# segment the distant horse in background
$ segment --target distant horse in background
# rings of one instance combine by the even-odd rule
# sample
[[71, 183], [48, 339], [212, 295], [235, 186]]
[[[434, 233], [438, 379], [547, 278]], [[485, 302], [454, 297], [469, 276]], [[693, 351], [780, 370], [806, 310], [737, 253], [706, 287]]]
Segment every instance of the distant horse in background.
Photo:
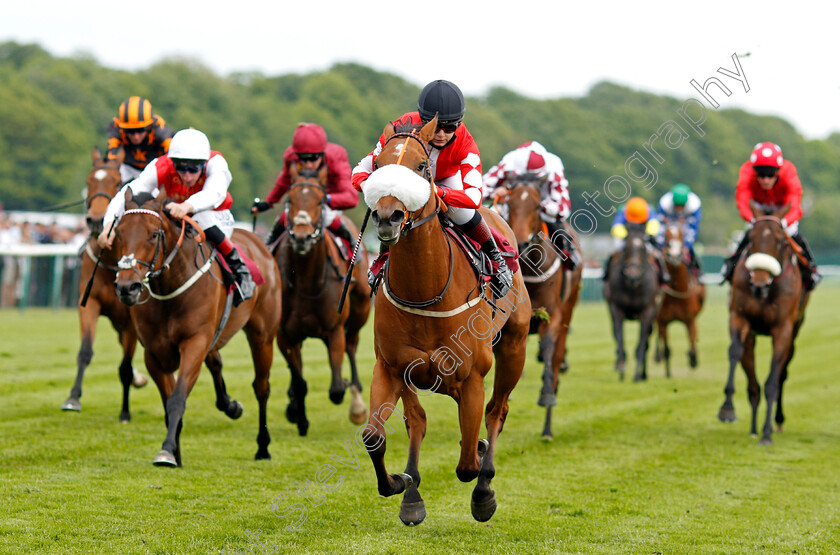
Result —
[[[472, 517], [481, 522], [491, 519], [496, 509], [496, 497], [489, 485], [496, 472], [493, 462], [497, 440], [508, 413], [508, 397], [522, 374], [531, 310], [519, 270], [513, 276], [513, 287], [500, 299], [476, 272], [440, 219], [439, 212], [447, 209], [436, 193], [428, 150], [437, 125], [437, 116], [417, 133], [396, 132], [390, 123], [382, 133], [387, 139], [375, 162], [376, 168], [363, 187], [379, 241], [389, 246], [389, 258], [375, 303], [374, 322], [374, 347], [376, 359], [370, 391], [370, 417], [362, 435], [375, 470], [379, 494], [385, 497], [405, 492], [400, 510], [400, 520], [407, 525], [417, 525], [427, 517], [420, 489], [419, 459], [421, 443], [426, 433], [426, 414], [418, 398], [433, 391], [450, 396], [457, 402], [461, 436], [460, 455], [455, 474], [463, 483], [478, 479], [471, 498]], [[404, 473], [388, 474], [385, 464], [387, 419], [395, 412], [404, 418], [409, 438], [408, 459]], [[516, 241], [512, 231], [497, 213], [481, 208], [481, 213], [489, 225], [501, 231], [508, 241]], [[494, 383], [485, 408], [485, 380], [495, 357]], [[487, 440], [479, 439], [482, 413], [486, 424]], [[395, 407], [400, 398], [405, 415]]]
[[[291, 372], [290, 401], [286, 411], [287, 419], [297, 424], [299, 435], [306, 436], [309, 425], [305, 410], [306, 382], [303, 377], [302, 344], [307, 337], [318, 337], [327, 345], [332, 376], [329, 397], [334, 404], [341, 404], [348, 383], [342, 379], [342, 363], [346, 351], [351, 365], [351, 391], [350, 420], [358, 425], [367, 419], [367, 411], [361, 395], [362, 386], [358, 376], [356, 357], [360, 329], [367, 321], [371, 307], [370, 292], [366, 274], [368, 266], [366, 251], [360, 246], [357, 256], [358, 262], [354, 267], [352, 287], [348, 291], [349, 302], [345, 304], [340, 315], [337, 309], [349, 263], [343, 260], [325, 221], [327, 167], [323, 167], [318, 173], [300, 172], [292, 164], [290, 177], [291, 185], [288, 194], [288, 232], [284, 234], [274, 256], [282, 276], [283, 300], [284, 307], [277, 342]], [[352, 221], [342, 216], [345, 225], [357, 236], [358, 231]]]
[[[507, 182], [507, 220], [517, 239], [523, 278], [531, 303], [533, 313], [529, 332], [540, 334], [538, 361], [544, 362], [543, 385], [537, 404], [546, 407], [546, 416], [542, 436], [547, 439], [554, 437], [551, 428], [552, 409], [557, 403], [556, 397], [560, 374], [568, 370], [566, 343], [572, 316], [580, 291], [582, 275], [582, 264], [573, 271], [564, 268], [563, 259], [568, 253], [560, 253], [549, 237], [548, 229], [540, 217], [540, 187], [544, 187], [544, 180], [529, 179], [523, 175]], [[565, 226], [571, 241], [578, 245], [578, 238], [571, 226]]]
[[664, 258], [671, 280], [662, 287], [663, 294], [662, 303], [657, 316], [658, 333], [656, 346], [655, 359], [658, 362], [664, 359], [667, 378], [671, 378], [670, 365], [670, 348], [668, 343], [667, 326], [671, 321], [681, 321], [687, 326], [690, 345], [688, 354], [690, 368], [694, 369], [697, 365], [697, 330], [696, 319], [703, 306], [706, 292], [705, 286], [689, 269], [688, 258], [690, 254], [684, 242], [682, 222], [677, 221], [673, 222], [665, 221], [665, 241], [663, 249]]
[[786, 234], [781, 220], [789, 210], [789, 204], [767, 215], [756, 204], [750, 203], [755, 218], [753, 226], [748, 232], [748, 244], [737, 264], [733, 275], [730, 296], [730, 326], [729, 371], [725, 391], [726, 398], [717, 417], [724, 422], [733, 422], [736, 418], [732, 397], [734, 393], [734, 374], [739, 360], [748, 378], [748, 396], [752, 410], [750, 434], [757, 436], [757, 415], [761, 390], [756, 378], [754, 355], [756, 335], [769, 335], [772, 339], [772, 354], [770, 372], [764, 385], [766, 415], [760, 444], [772, 445], [772, 431], [771, 416], [776, 403], [775, 421], [779, 432], [783, 431], [782, 390], [794, 352], [794, 344], [803, 322], [810, 291], [803, 289], [797, 256], [801, 256], [794, 241]]
[[615, 369], [619, 374], [620, 379], [624, 380], [625, 364], [625, 356], [623, 330], [623, 320], [638, 320], [640, 324], [639, 339], [636, 350], [636, 369], [634, 378], [636, 382], [647, 379], [646, 367], [649, 339], [660, 303], [660, 288], [658, 275], [652, 253], [648, 252], [649, 245], [644, 224], [627, 224], [628, 234], [625, 239], [623, 249], [612, 255], [604, 290], [612, 321], [617, 355]]
[[[104, 161], [99, 148], [94, 148], [91, 155], [93, 166], [87, 178], [87, 194], [86, 199], [87, 211], [86, 222], [91, 234], [82, 253], [79, 314], [81, 337], [81, 346], [77, 356], [77, 375], [69, 396], [60, 409], [67, 411], [81, 411], [82, 383], [85, 371], [93, 356], [93, 345], [98, 317], [105, 314], [117, 332], [123, 352], [123, 357], [119, 367], [119, 374], [123, 389], [123, 395], [120, 421], [129, 422], [131, 418], [129, 407], [129, 389], [132, 384], [138, 388], [147, 385], [146, 376], [134, 372], [132, 362], [138, 337], [131, 320], [129, 308], [120, 302], [115, 295], [113, 284], [116, 274], [116, 259], [110, 250], [100, 250], [96, 243], [96, 238], [102, 230], [102, 222], [109, 202], [119, 191], [121, 180], [119, 169], [125, 154], [119, 149], [117, 159]], [[85, 306], [81, 306], [86, 286], [90, 282], [92, 275], [94, 280]], [[98, 269], [94, 275], [95, 259], [101, 257]]]
[[166, 414], [167, 434], [160, 451], [152, 463], [159, 466], [181, 466], [180, 435], [188, 396], [198, 378], [203, 360], [211, 370], [216, 392], [216, 407], [232, 419], [240, 418], [243, 406], [228, 396], [222, 374], [222, 359], [219, 351], [240, 329], [244, 329], [251, 352], [255, 373], [253, 388], [259, 404], [259, 412], [256, 459], [269, 459], [270, 436], [267, 425], [267, 403], [269, 395], [269, 374], [273, 356], [273, 345], [280, 321], [282, 300], [279, 271], [269, 251], [256, 235], [241, 229], [234, 230], [231, 240], [237, 245], [245, 262], [253, 261], [265, 281], [257, 287], [255, 295], [237, 307], [231, 307], [233, 294], [224, 279], [218, 259], [204, 243], [204, 232], [192, 221], [191, 233], [186, 234], [188, 217], [175, 223], [164, 210], [166, 200], [163, 191], [156, 200], [145, 194], [134, 197], [130, 189], [126, 191], [126, 210], [116, 226], [116, 236], [112, 250], [119, 259], [115, 290], [120, 301], [131, 307], [131, 314], [144, 347], [146, 365], [159, 390]]

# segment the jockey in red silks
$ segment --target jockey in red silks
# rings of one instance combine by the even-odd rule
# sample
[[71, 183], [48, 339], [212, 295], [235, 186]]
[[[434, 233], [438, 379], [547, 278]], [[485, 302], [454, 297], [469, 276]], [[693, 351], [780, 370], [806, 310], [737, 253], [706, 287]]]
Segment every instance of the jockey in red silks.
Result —
[[[436, 192], [448, 207], [447, 216], [456, 226], [477, 243], [492, 262], [495, 269], [490, 281], [499, 296], [504, 296], [512, 285], [512, 273], [505, 262], [489, 228], [478, 210], [482, 200], [482, 170], [479, 150], [472, 136], [462, 121], [465, 111], [464, 95], [455, 84], [445, 80], [436, 80], [425, 86], [418, 97], [418, 111], [407, 113], [392, 123], [397, 132], [410, 132], [423, 126], [437, 116], [437, 129], [430, 143], [431, 150], [429, 155]], [[383, 134], [372, 152], [359, 162], [352, 174], [352, 183], [357, 190], [362, 191], [365, 182], [374, 170], [374, 161], [389, 138]]]
[[[341, 211], [355, 207], [359, 201], [359, 196], [350, 181], [351, 170], [347, 152], [341, 145], [328, 142], [326, 133], [322, 127], [313, 123], [300, 123], [294, 132], [292, 144], [284, 151], [284, 167], [265, 201], [256, 201], [252, 207], [252, 213], [256, 214], [269, 209], [284, 196], [291, 186], [290, 171], [292, 164], [296, 164], [298, 170], [306, 170], [319, 171], [322, 167], [327, 166], [326, 203], [325, 221], [329, 222], [328, 227], [335, 235], [347, 240], [351, 247], [351, 252], [354, 247], [354, 238], [341, 219]], [[287, 214], [285, 210], [278, 218], [266, 243], [272, 245], [286, 229]]]
[[[750, 207], [750, 201], [755, 202], [761, 209], [776, 210], [788, 204], [790, 208], [781, 221], [787, 234], [802, 248], [802, 253], [808, 262], [808, 267], [801, 266], [805, 289], [812, 290], [820, 280], [813, 253], [799, 230], [799, 222], [802, 216], [801, 202], [802, 188], [796, 169], [793, 163], [783, 158], [781, 148], [774, 143], [764, 142], [756, 145], [749, 159], [741, 167], [735, 194], [737, 207], [742, 218], [751, 225], [754, 217]], [[748, 241], [746, 232], [735, 251], [725, 262], [722, 271], [724, 281], [730, 281], [738, 260]]]
[[175, 134], [170, 144], [168, 153], [150, 162], [139, 176], [128, 184], [111, 200], [104, 218], [104, 229], [98, 239], [100, 247], [111, 247], [115, 233], [110, 224], [125, 212], [125, 189], [130, 188], [133, 193], [165, 194], [173, 202], [167, 202], [165, 208], [176, 220], [192, 214], [195, 222], [202, 228], [207, 238], [224, 257], [235, 278], [236, 284], [233, 303], [237, 306], [254, 295], [256, 285], [248, 269], [230, 238], [233, 232], [235, 221], [229, 209], [232, 204], [232, 197], [228, 191], [232, 176], [225, 158], [219, 152], [211, 150], [209, 140], [203, 132], [193, 129], [184, 129]]

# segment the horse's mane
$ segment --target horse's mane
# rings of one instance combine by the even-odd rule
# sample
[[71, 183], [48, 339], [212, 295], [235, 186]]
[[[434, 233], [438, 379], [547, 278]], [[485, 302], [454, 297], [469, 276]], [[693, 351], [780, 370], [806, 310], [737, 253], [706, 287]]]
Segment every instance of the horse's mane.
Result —
[[423, 127], [423, 123], [412, 123], [409, 121], [404, 122], [392, 122], [394, 129], [397, 134], [407, 133], [411, 133], [415, 131], [419, 131]]
[[156, 198], [150, 193], [146, 192], [141, 192], [133, 195], [131, 202], [137, 206], [134, 207], [140, 208]]
[[298, 172], [300, 176], [308, 178], [318, 178], [320, 170], [318, 169], [303, 169]]

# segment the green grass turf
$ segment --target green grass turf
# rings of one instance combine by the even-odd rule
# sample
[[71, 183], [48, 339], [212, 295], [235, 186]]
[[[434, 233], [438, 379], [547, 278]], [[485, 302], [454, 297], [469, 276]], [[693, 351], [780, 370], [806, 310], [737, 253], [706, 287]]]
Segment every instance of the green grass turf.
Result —
[[[401, 497], [380, 498], [369, 458], [352, 440], [356, 427], [347, 420], [349, 394], [341, 407], [330, 404], [325, 348], [313, 339], [304, 344], [305, 374], [309, 382], [310, 435], [302, 439], [284, 417], [288, 373], [280, 355], [276, 353], [269, 419], [272, 461], [255, 461], [257, 408], [251, 387], [253, 376], [244, 335], [240, 335], [222, 352], [229, 393], [245, 405], [245, 416], [234, 422], [215, 409], [212, 384], [206, 367], [188, 401], [182, 439], [184, 469], [162, 469], [150, 464], [164, 439], [163, 409], [154, 384], [131, 393], [132, 423], [120, 425], [119, 349], [109, 323], [100, 318], [94, 358], [85, 378], [81, 414], [59, 411], [74, 379], [79, 327], [75, 311], [0, 311], [0, 553], [271, 553], [634, 553], [840, 553], [840, 390], [838, 364], [840, 284], [824, 282], [813, 296], [784, 393], [786, 428], [768, 448], [749, 436], [749, 409], [743, 372], [738, 369], [735, 403], [739, 421], [725, 425], [716, 419], [726, 377], [728, 344], [726, 290], [712, 286], [700, 322], [699, 369], [688, 370], [684, 327], [672, 327], [673, 379], [665, 380], [663, 367], [650, 361], [648, 383], [619, 382], [613, 370], [614, 348], [605, 304], [588, 303], [578, 306], [569, 340], [571, 371], [562, 377], [554, 419], [554, 442], [540, 439], [545, 410], [537, 406], [541, 370], [535, 359], [536, 337], [530, 337], [525, 375], [512, 396], [510, 413], [497, 447], [495, 488], [500, 508], [489, 523], [474, 522], [469, 507], [472, 484], [462, 484], [455, 475], [459, 437], [456, 404], [440, 394], [422, 399], [430, 422], [419, 460], [428, 519], [418, 527], [404, 527], [397, 517]], [[309, 484], [315, 504], [294, 493], [296, 483], [313, 482], [320, 466], [334, 465], [344, 481], [326, 494]], [[404, 429], [395, 417], [386, 460], [390, 473], [404, 469], [407, 445]], [[363, 384], [368, 385], [373, 365], [371, 325], [363, 334], [360, 362]], [[297, 501], [307, 507], [306, 519], [295, 531], [287, 528], [301, 513], [280, 517], [272, 512], [272, 501], [285, 492], [293, 492], [276, 505], [278, 515]], [[757, 365], [762, 386], [769, 370], [769, 339], [759, 338]], [[350, 440], [359, 468], [346, 467], [330, 456], [353, 459], [344, 442]], [[634, 349], [637, 324], [627, 324], [628, 348]], [[247, 535], [257, 532], [264, 548], [249, 542]], [[141, 349], [134, 364], [143, 367]]]

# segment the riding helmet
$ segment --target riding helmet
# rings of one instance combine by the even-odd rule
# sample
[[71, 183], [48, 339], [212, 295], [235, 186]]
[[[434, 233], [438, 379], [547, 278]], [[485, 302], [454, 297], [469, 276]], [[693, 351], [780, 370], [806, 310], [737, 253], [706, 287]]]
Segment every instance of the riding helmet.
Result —
[[295, 153], [321, 153], [325, 152], [327, 144], [327, 136], [325, 130], [319, 125], [312, 123], [300, 123], [295, 130], [292, 143], [292, 148]]
[[168, 153], [169, 158], [174, 159], [197, 160], [208, 160], [211, 152], [209, 140], [203, 132], [190, 128], [178, 131], [171, 140]]
[[462, 92], [454, 83], [446, 80], [436, 80], [425, 86], [418, 97], [418, 111], [423, 121], [431, 121], [437, 114], [439, 123], [444, 123], [460, 121], [463, 117], [465, 112], [465, 104]]
[[152, 107], [150, 101], [139, 96], [133, 96], [122, 102], [118, 110], [117, 122], [119, 127], [123, 129], [140, 129], [152, 125], [154, 118]]
[[671, 188], [672, 198], [674, 206], [685, 206], [688, 201], [689, 194], [691, 193], [690, 187], [687, 185], [682, 183], [678, 183]]
[[776, 144], [769, 142], [764, 142], [756, 145], [750, 157], [750, 161], [753, 167], [762, 166], [780, 168], [783, 163], [783, 158], [781, 148]]

